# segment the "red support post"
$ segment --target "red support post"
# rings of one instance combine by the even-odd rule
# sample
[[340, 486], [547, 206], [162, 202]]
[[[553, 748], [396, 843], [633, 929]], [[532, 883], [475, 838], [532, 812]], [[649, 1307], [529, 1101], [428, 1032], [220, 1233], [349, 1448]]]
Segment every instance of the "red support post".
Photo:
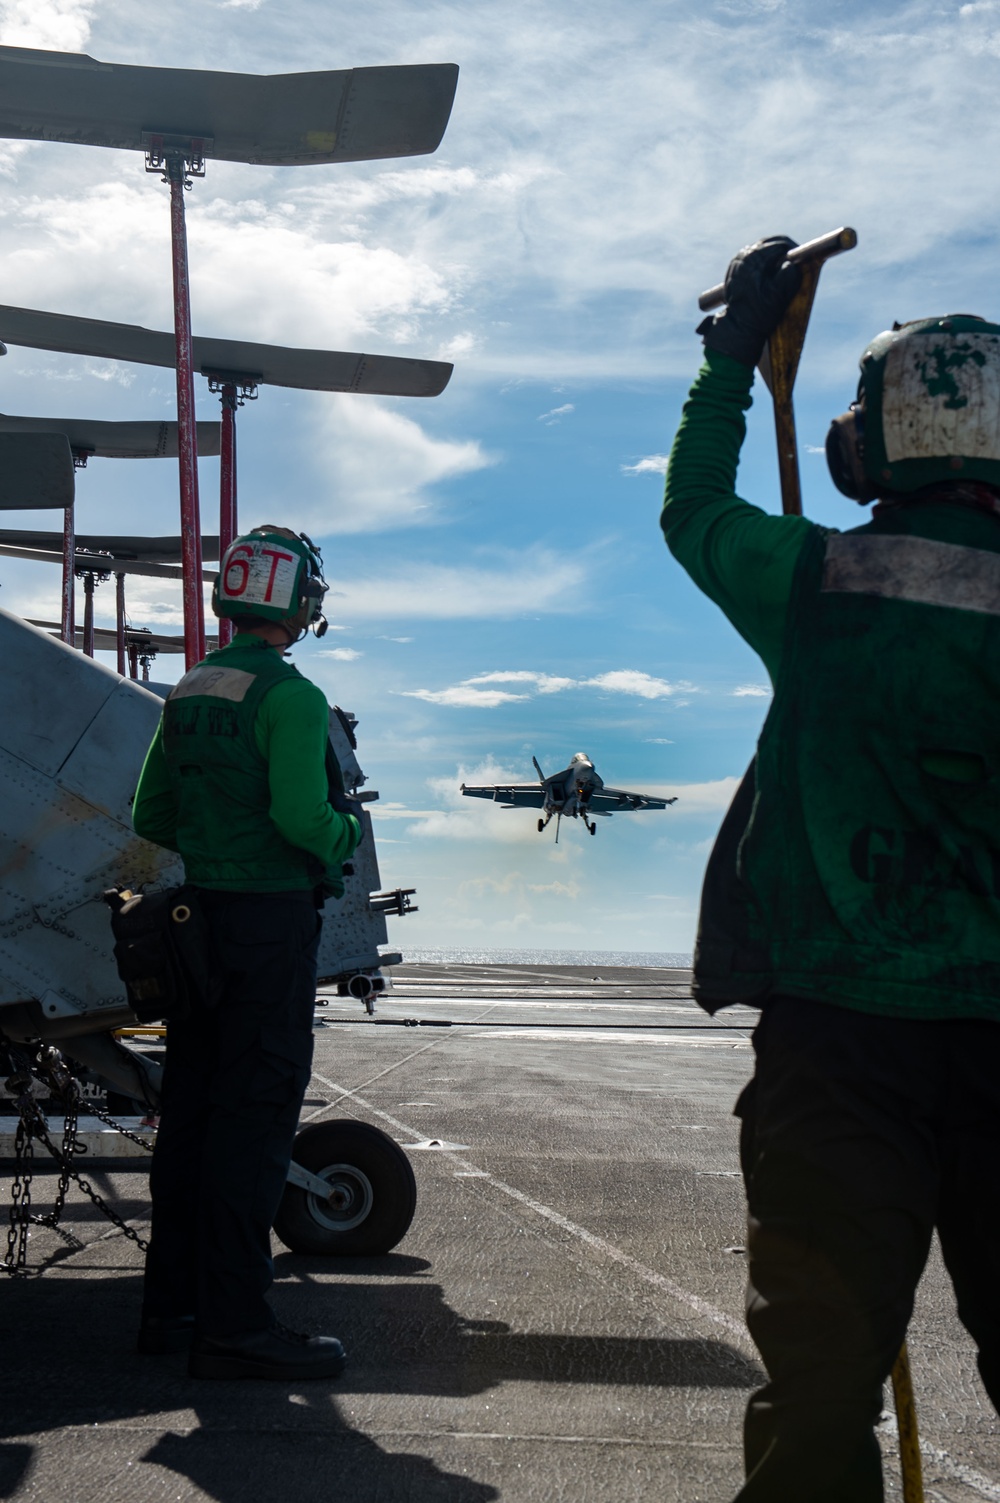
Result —
[[184, 629], [186, 667], [190, 668], [205, 655], [205, 632], [202, 581], [202, 557], [198, 481], [189, 278], [184, 198], [187, 164], [180, 154], [172, 154], [167, 161], [171, 198], [171, 216], [179, 460]]
[[61, 617], [61, 639], [71, 646], [75, 646], [75, 528], [74, 509], [72, 505], [64, 509], [62, 596]]
[[122, 572], [115, 575], [116, 581], [116, 609], [117, 671], [122, 677], [126, 676], [127, 669], [126, 656], [125, 625], [125, 576]]
[[[220, 517], [219, 528], [220, 562], [229, 545], [237, 535], [237, 471], [236, 426], [237, 390], [234, 382], [224, 382], [220, 390], [221, 412]], [[218, 639], [220, 648], [229, 644], [233, 636], [233, 621], [223, 617], [218, 624]]]

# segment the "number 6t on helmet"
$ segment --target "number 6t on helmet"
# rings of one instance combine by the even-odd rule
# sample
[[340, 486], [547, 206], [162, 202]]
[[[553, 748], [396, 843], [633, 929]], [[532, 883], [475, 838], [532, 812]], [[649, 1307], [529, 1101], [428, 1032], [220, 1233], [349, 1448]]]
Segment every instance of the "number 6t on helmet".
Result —
[[217, 617], [232, 619], [240, 630], [267, 623], [285, 627], [292, 643], [301, 640], [312, 626], [316, 636], [322, 638], [328, 627], [321, 608], [328, 586], [323, 576], [321, 552], [305, 534], [297, 534], [284, 527], [267, 524], [235, 539], [224, 553], [212, 594], [212, 609]]

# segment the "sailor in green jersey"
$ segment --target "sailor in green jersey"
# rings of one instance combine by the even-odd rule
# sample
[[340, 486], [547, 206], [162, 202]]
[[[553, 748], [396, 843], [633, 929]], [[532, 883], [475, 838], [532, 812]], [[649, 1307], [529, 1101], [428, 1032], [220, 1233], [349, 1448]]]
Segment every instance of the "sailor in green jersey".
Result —
[[799, 284], [787, 239], [777, 238], [743, 250], [728, 268], [726, 310], [701, 324], [707, 357], [686, 404], [669, 463], [662, 525], [670, 551], [763, 659], [775, 692], [754, 760], [724, 822], [706, 872], [695, 958], [695, 995], [709, 1013], [735, 1001], [760, 1006], [754, 1079], [737, 1102], [749, 1213], [748, 1322], [770, 1380], [749, 1402], [745, 1426], [746, 1482], [738, 1503], [874, 1503], [884, 1496], [875, 1432], [883, 1385], [901, 1346], [935, 1227], [956, 1291], [959, 1315], [977, 1344], [980, 1375], [994, 1407], [1000, 1408], [1000, 1200], [991, 1190], [1000, 1158], [1000, 399], [1000, 327], [963, 314], [893, 327], [863, 352], [858, 400], [832, 425], [826, 451], [836, 485], [859, 503], [878, 501], [869, 523], [844, 534], [757, 509], [734, 492], [755, 363]]
[[179, 852], [209, 926], [213, 990], [189, 1018], [169, 1022], [161, 1120], [151, 1172], [153, 1210], [139, 1349], [150, 1354], [191, 1346], [190, 1371], [195, 1377], [292, 1379], [335, 1376], [343, 1367], [344, 1351], [335, 1337], [301, 1337], [277, 1324], [265, 1297], [272, 1281], [270, 1229], [282, 1193], [310, 1068], [319, 920], [324, 895], [342, 895], [341, 867], [363, 835], [362, 807], [346, 797], [328, 755], [328, 707], [323, 693], [283, 658], [289, 647], [320, 622], [325, 585], [318, 553], [308, 541], [284, 528], [267, 526], [238, 539], [226, 550], [213, 596], [215, 614], [235, 620], [235, 638], [189, 671], [170, 693], [139, 781], [132, 818], [140, 836]]

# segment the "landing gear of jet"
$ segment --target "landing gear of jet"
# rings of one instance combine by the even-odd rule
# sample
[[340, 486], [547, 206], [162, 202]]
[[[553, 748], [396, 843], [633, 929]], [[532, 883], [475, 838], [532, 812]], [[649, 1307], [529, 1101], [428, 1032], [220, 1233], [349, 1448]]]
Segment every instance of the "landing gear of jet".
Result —
[[539, 833], [543, 832], [546, 826], [547, 821], [543, 818], [539, 818], [537, 822], [537, 828]]
[[[292, 1167], [301, 1166], [315, 1182], [309, 1189], [288, 1181], [273, 1225], [278, 1238], [294, 1253], [325, 1256], [375, 1256], [386, 1253], [402, 1239], [411, 1224], [416, 1205], [416, 1183], [408, 1157], [398, 1144], [377, 1128], [361, 1121], [339, 1120], [306, 1126], [295, 1138]], [[326, 1199], [318, 1191], [317, 1178], [330, 1188]]]
[[588, 823], [585, 818], [584, 821], [588, 829], [591, 836], [595, 836], [597, 827], [596, 825], [596, 821]]

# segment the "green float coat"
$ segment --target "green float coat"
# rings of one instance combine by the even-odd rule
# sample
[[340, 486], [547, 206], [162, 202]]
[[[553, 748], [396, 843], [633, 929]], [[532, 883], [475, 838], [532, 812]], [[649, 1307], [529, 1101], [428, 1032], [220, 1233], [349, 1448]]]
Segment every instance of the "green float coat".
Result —
[[336, 870], [355, 848], [360, 828], [353, 816], [338, 813], [328, 804], [325, 754], [328, 741], [328, 710], [323, 694], [260, 638], [240, 633], [231, 645], [213, 653], [186, 675], [171, 693], [141, 775], [132, 814], [137, 834], [181, 853], [188, 881], [207, 888], [237, 891], [278, 891], [310, 889]]
[[712, 355], [693, 387], [671, 455], [662, 525], [672, 552], [764, 659], [776, 691], [753, 764], [720, 833], [706, 876], [696, 958], [696, 991], [709, 1010], [736, 1000], [760, 1000], [769, 993], [804, 996], [868, 1012], [923, 1019], [1000, 1016], [1000, 745], [996, 731], [1000, 689], [1000, 519], [972, 507], [939, 503], [892, 508], [849, 534], [829, 531], [803, 519], [772, 516], [742, 502], [733, 489], [752, 372], [727, 357]]

